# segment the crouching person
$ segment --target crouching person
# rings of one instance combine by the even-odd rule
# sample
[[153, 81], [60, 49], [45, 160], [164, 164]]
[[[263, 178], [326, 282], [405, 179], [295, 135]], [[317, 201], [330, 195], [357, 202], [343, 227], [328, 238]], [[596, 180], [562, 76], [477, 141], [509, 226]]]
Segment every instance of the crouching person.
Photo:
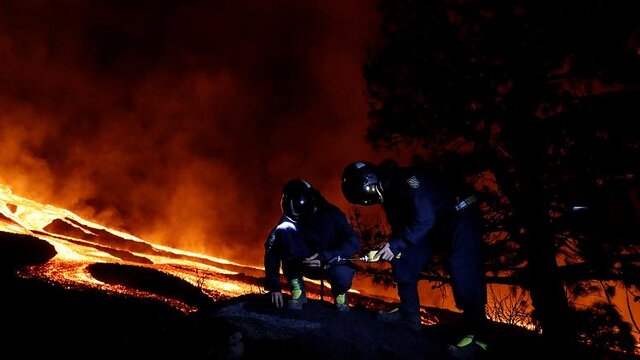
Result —
[[321, 194], [306, 181], [301, 179], [292, 179], [283, 186], [281, 201], [282, 216], [270, 233], [265, 244], [264, 264], [265, 268], [265, 289], [269, 293], [272, 303], [278, 308], [283, 308], [284, 301], [280, 285], [280, 266], [290, 288], [291, 297], [287, 302], [287, 309], [300, 310], [307, 301], [307, 297], [303, 278], [324, 279], [330, 284], [335, 306], [340, 311], [349, 311], [347, 292], [351, 287], [355, 271], [348, 262], [335, 260], [348, 258], [359, 251], [360, 246], [358, 237], [348, 222], [345, 214], [334, 205], [329, 203]]

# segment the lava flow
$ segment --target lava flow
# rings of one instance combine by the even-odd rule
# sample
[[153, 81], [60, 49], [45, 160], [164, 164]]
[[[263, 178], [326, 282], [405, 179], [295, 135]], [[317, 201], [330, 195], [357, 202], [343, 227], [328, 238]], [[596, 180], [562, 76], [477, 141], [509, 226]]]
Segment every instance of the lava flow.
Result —
[[[145, 291], [144, 287], [126, 286], [126, 281], [114, 279], [113, 273], [122, 270], [130, 273], [122, 277], [148, 276], [153, 273], [156, 277], [166, 273], [167, 278], [178, 278], [187, 282], [214, 300], [231, 297], [253, 292], [258, 288], [263, 269], [244, 265], [213, 257], [152, 244], [132, 235], [102, 226], [82, 218], [70, 211], [49, 205], [44, 205], [16, 195], [6, 186], [0, 184], [0, 232], [29, 235], [45, 241], [55, 247], [56, 255], [44, 264], [25, 267], [19, 274], [24, 277], [37, 277], [71, 288], [91, 287], [110, 292], [160, 299], [184, 311], [194, 310], [194, 306], [170, 296], [165, 296]], [[109, 277], [100, 276], [101, 270], [110, 265]]]

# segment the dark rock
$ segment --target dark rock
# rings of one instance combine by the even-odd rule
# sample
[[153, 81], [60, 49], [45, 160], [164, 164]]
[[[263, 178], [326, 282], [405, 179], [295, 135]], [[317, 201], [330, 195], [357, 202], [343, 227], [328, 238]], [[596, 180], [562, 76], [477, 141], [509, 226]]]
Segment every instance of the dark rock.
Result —
[[210, 312], [212, 317], [228, 321], [242, 332], [245, 348], [245, 358], [255, 359], [262, 358], [267, 354], [276, 358], [326, 359], [446, 359], [445, 343], [439, 333], [427, 327], [418, 332], [398, 325], [381, 323], [375, 317], [375, 313], [370, 310], [356, 307], [345, 313], [337, 311], [330, 302], [315, 300], [310, 300], [301, 311], [281, 310], [276, 309], [269, 303], [267, 295], [251, 294], [218, 303], [218, 308]]
[[182, 279], [155, 269], [139, 266], [122, 264], [104, 263], [97, 263], [86, 266], [91, 275], [95, 278], [106, 283], [126, 286], [126, 287], [152, 293], [161, 296], [181, 301], [191, 306], [202, 307], [212, 306], [213, 302], [212, 298], [204, 294], [202, 290]]
[[29, 235], [16, 234], [0, 232], [0, 270], [3, 274], [7, 271], [13, 271], [20, 267], [30, 265], [36, 265], [45, 263], [55, 256], [57, 253], [54, 246], [45, 241]]

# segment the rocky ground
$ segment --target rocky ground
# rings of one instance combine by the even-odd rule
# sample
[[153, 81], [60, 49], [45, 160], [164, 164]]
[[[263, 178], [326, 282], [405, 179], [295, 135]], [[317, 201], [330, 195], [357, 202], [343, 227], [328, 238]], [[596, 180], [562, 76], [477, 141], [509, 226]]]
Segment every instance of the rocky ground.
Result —
[[[381, 323], [375, 319], [375, 312], [368, 307], [356, 305], [347, 313], [338, 313], [329, 301], [311, 300], [302, 311], [277, 310], [270, 305], [265, 294], [249, 294], [234, 298], [214, 301], [199, 293], [198, 289], [178, 279], [140, 267], [96, 264], [89, 272], [105, 281], [118, 282], [125, 286], [145, 287], [145, 291], [176, 298], [197, 308], [195, 312], [185, 313], [164, 302], [153, 299], [107, 293], [96, 289], [70, 289], [41, 280], [17, 276], [17, 271], [23, 266], [45, 262], [55, 255], [55, 250], [46, 242], [29, 237], [0, 234], [0, 280], [5, 308], [1, 323], [3, 336], [2, 358], [103, 358], [256, 359], [449, 359], [445, 345], [456, 341], [461, 334], [457, 332], [459, 321], [458, 315], [433, 308], [441, 323], [415, 331], [395, 325]], [[543, 349], [539, 337], [523, 329], [492, 323], [491, 346], [486, 359], [538, 359], [555, 354]], [[594, 354], [587, 351], [574, 355], [583, 359], [629, 359], [617, 354]]]

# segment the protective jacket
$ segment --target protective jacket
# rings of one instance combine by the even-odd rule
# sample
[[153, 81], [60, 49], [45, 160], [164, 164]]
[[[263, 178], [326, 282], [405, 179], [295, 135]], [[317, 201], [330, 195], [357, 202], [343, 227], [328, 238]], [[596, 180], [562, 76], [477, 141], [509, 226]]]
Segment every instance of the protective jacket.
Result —
[[268, 235], [265, 245], [264, 265], [265, 269], [265, 290], [270, 291], [281, 291], [279, 279], [280, 267], [284, 268], [286, 277], [288, 268], [298, 267], [305, 258], [317, 253], [323, 263], [339, 256], [347, 258], [359, 251], [360, 245], [359, 240], [353, 229], [347, 221], [346, 216], [340, 209], [322, 199], [319, 204], [317, 209], [309, 218], [299, 221], [294, 221], [286, 216], [282, 217]]
[[460, 196], [451, 182], [425, 169], [415, 168], [397, 168], [392, 173], [384, 175], [383, 182], [384, 200], [382, 204], [388, 223], [392, 229], [392, 235], [390, 239], [390, 248], [394, 254], [400, 253], [409, 246], [416, 244], [427, 237], [438, 221], [455, 216], [455, 205]]

